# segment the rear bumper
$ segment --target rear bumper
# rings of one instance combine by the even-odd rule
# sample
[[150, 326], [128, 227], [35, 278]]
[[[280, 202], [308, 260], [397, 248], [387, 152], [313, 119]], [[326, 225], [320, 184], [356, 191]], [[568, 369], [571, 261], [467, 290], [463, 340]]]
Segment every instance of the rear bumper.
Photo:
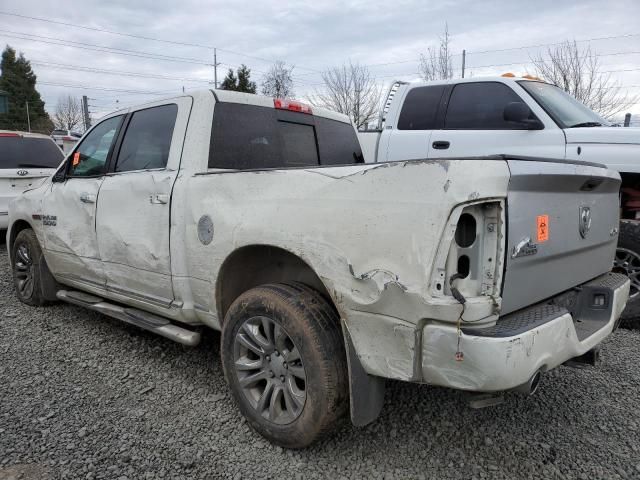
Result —
[[8, 228], [8, 212], [4, 211], [0, 211], [0, 230], [4, 230]]
[[622, 275], [610, 273], [597, 278], [575, 289], [560, 295], [548, 301], [500, 318], [494, 327], [482, 328], [463, 328], [460, 337], [460, 350], [463, 354], [463, 361], [455, 361], [458, 342], [456, 327], [438, 324], [427, 324], [423, 330], [421, 373], [423, 382], [465, 390], [486, 392], [508, 390], [526, 383], [537, 371], [547, 371], [592, 349], [606, 338], [616, 327], [629, 295], [629, 280]]

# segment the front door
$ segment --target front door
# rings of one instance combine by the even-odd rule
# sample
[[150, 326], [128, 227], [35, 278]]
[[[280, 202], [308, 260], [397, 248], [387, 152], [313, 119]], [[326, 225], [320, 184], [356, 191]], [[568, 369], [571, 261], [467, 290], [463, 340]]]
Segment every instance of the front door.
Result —
[[429, 141], [429, 158], [461, 158], [502, 154], [563, 159], [565, 154], [565, 141], [564, 134], [541, 110], [536, 114], [545, 120], [544, 130], [529, 130], [524, 126], [504, 121], [504, 107], [511, 102], [525, 102], [512, 89], [502, 82], [484, 82], [462, 83], [455, 85], [448, 101], [443, 129], [433, 131]]
[[95, 126], [77, 147], [64, 164], [65, 174], [62, 182], [52, 182], [50, 191], [44, 196], [42, 217], [45, 254], [50, 267], [64, 282], [81, 285], [94, 290], [104, 288], [105, 278], [101, 263], [95, 227], [96, 205], [107, 164], [113, 149], [116, 137], [124, 116], [120, 115], [107, 119]]
[[130, 299], [141, 301], [160, 307], [169, 307], [174, 298], [171, 277], [170, 248], [170, 216], [172, 187], [178, 174], [182, 145], [191, 104], [191, 98], [180, 98], [171, 103], [133, 111], [127, 119], [122, 139], [100, 190], [96, 228], [100, 255], [107, 282], [107, 290]]

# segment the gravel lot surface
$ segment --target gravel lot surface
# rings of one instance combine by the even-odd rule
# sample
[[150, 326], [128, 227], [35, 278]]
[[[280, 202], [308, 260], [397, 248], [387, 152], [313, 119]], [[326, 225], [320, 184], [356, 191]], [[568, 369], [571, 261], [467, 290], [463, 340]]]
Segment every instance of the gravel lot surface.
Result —
[[189, 349], [81, 308], [63, 304], [37, 309], [20, 304], [14, 296], [5, 248], [0, 246], [0, 480], [12, 478], [235, 478], [463, 478], [519, 479], [526, 478], [598, 479], [609, 478], [640, 478], [640, 330], [619, 330], [604, 344], [602, 365], [577, 370], [562, 366], [544, 377], [538, 394], [528, 398], [508, 394], [506, 404], [487, 409], [471, 410], [462, 393], [424, 386], [390, 382], [383, 414], [376, 423], [360, 430], [345, 423], [335, 435], [304, 451], [285, 451], [266, 442], [248, 427], [228, 395], [219, 359], [219, 335], [211, 332], [197, 349]]

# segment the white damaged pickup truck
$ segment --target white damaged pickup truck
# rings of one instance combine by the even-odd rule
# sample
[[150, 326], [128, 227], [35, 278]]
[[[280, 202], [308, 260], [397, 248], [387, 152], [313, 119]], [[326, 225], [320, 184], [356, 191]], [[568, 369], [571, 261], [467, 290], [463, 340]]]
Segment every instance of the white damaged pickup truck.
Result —
[[17, 295], [26, 304], [37, 306], [59, 299], [89, 308], [187, 345], [198, 344], [203, 326], [221, 330], [221, 356], [225, 375], [240, 410], [257, 431], [275, 443], [292, 448], [304, 447], [329, 430], [349, 409], [353, 423], [361, 426], [375, 420], [382, 406], [386, 378], [488, 393], [516, 389], [533, 392], [544, 371], [589, 355], [615, 329], [630, 292], [627, 277], [610, 272], [617, 241], [619, 174], [596, 164], [519, 158], [416, 160], [365, 165], [356, 134], [346, 117], [291, 101], [223, 91], [206, 91], [145, 105], [109, 115], [89, 131], [49, 181], [20, 195], [11, 205], [7, 238]]

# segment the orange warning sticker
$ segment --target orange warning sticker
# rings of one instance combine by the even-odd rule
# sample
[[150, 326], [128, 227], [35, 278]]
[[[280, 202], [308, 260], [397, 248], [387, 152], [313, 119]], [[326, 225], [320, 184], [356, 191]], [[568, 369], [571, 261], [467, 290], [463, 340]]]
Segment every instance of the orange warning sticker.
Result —
[[537, 239], [538, 243], [546, 242], [549, 238], [549, 220], [548, 215], [538, 215], [537, 218]]
[[79, 152], [75, 152], [73, 156], [72, 162], [72, 166], [74, 167], [77, 166], [80, 162], [80, 154]]

